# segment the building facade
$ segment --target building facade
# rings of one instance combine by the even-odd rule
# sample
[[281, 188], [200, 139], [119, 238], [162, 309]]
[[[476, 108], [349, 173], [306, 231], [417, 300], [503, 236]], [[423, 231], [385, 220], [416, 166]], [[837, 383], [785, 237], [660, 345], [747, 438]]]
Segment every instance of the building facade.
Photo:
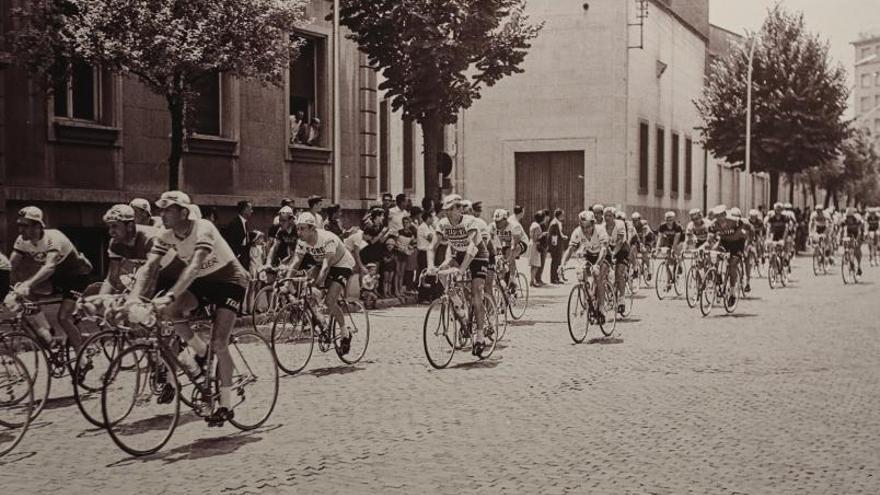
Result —
[[[293, 32], [305, 40], [300, 57], [293, 62], [282, 87], [267, 86], [221, 74], [207, 74], [199, 88], [196, 123], [181, 165], [180, 186], [202, 207], [217, 207], [221, 224], [235, 217], [234, 205], [241, 199], [251, 199], [257, 208], [256, 227], [265, 229], [283, 197], [293, 198], [299, 207], [305, 207], [308, 195], [319, 194], [353, 212], [360, 210], [377, 195], [377, 105], [375, 73], [351, 41], [334, 36], [333, 23], [325, 20], [333, 5], [323, 0], [313, 0], [306, 13], [313, 23]], [[2, 184], [0, 238], [8, 249], [15, 235], [15, 212], [27, 203], [43, 207], [50, 225], [62, 228], [99, 265], [107, 238], [101, 217], [109, 206], [139, 196], [153, 200], [167, 187], [170, 120], [164, 100], [134, 79], [86, 66], [74, 66], [72, 79], [49, 95], [37, 89], [6, 53], [0, 74], [0, 140], [0, 180]], [[298, 119], [317, 125], [313, 132], [299, 130]], [[1, 2], [4, 22], [9, 20], [10, 2]], [[338, 105], [339, 122], [334, 123], [334, 100]]]
[[853, 92], [854, 98], [854, 114], [859, 126], [870, 130], [873, 135], [880, 136], [880, 35], [865, 33], [852, 43], [855, 51], [855, 64], [854, 71], [855, 83]]

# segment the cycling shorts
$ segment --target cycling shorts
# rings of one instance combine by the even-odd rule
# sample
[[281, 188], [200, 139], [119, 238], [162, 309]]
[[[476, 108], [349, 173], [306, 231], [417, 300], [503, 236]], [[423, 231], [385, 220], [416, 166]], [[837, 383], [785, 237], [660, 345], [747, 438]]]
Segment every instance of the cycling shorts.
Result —
[[817, 232], [815, 233], [820, 235], [825, 233], [827, 230], [827, 226], [825, 225], [816, 225], [815, 230]]
[[620, 249], [616, 255], [612, 259], [612, 254], [610, 249], [606, 255], [606, 259], [611, 265], [616, 266], [624, 264], [629, 261], [629, 248], [625, 247]]
[[[486, 279], [488, 274], [488, 267], [489, 263], [488, 259], [473, 259], [468, 268], [470, 274], [472, 279]], [[454, 257], [455, 262], [460, 266], [463, 264], [466, 254], [465, 252], [457, 252]]]
[[746, 240], [737, 240], [727, 241], [721, 238], [720, 245], [733, 257], [741, 257], [745, 249]]
[[246, 288], [236, 283], [224, 282], [219, 282], [201, 279], [196, 279], [187, 290], [195, 296], [201, 305], [212, 305], [218, 308], [225, 308], [236, 313], [240, 311], [241, 305], [244, 299]]
[[48, 279], [55, 289], [55, 290], [61, 292], [63, 300], [77, 300], [77, 293], [82, 293], [89, 284], [90, 279], [88, 274], [61, 273], [57, 271]]
[[327, 276], [325, 283], [325, 288], [329, 289], [331, 281], [340, 284], [344, 289], [347, 285], [349, 280], [353, 273], [353, 270], [349, 268], [339, 267], [330, 267]]

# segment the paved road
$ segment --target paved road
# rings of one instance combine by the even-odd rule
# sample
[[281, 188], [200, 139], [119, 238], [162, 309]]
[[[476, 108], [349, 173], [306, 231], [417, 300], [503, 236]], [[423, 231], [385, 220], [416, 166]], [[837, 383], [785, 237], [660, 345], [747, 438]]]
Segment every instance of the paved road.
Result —
[[475, 363], [467, 356], [456, 356], [456, 368], [436, 372], [428, 367], [421, 348], [422, 307], [394, 309], [373, 314], [373, 336], [367, 362], [348, 368], [329, 355], [316, 356], [307, 374], [282, 379], [280, 403], [266, 427], [251, 433], [208, 429], [200, 420], [185, 423], [160, 455], [131, 460], [102, 433], [88, 427], [62, 389], [14, 454], [0, 459], [0, 485], [5, 493], [458, 493], [869, 493], [880, 493], [880, 339], [877, 318], [880, 269], [870, 269], [860, 286], [843, 287], [839, 275], [815, 278], [804, 259], [795, 265], [795, 287], [771, 292], [764, 279], [755, 283], [754, 298], [743, 302], [735, 316], [702, 318], [682, 300], [660, 302], [653, 296], [638, 300], [633, 321], [619, 325], [615, 338], [573, 346], [565, 329], [565, 287], [535, 291], [525, 320], [509, 330], [507, 344], [488, 361]]

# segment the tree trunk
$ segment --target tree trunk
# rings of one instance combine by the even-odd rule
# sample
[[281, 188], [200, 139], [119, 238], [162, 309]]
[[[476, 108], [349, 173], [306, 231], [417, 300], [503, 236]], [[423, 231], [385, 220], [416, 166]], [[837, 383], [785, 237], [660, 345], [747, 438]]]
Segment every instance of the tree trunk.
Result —
[[792, 174], [788, 174], [789, 188], [789, 196], [788, 203], [794, 204], [795, 188], [795, 184], [794, 175]]
[[834, 193], [834, 189], [832, 188], [826, 187], [826, 192], [824, 200], [824, 207], [826, 210], [829, 206], [831, 202], [832, 196]]
[[183, 97], [179, 95], [166, 97], [171, 121], [171, 143], [168, 161], [168, 190], [177, 190], [179, 187], [180, 163], [183, 154], [184, 136], [184, 119], [185, 105]]
[[779, 172], [773, 171], [769, 171], [770, 179], [770, 205], [768, 205], [768, 209], [772, 209], [772, 205], [778, 202], [779, 194], [779, 181], [780, 179]]
[[439, 117], [435, 115], [429, 115], [420, 123], [422, 128], [424, 144], [423, 148], [424, 152], [424, 170], [425, 196], [436, 201], [440, 201], [441, 191], [438, 168], [439, 154], [443, 151], [444, 135], [444, 127]]
[[817, 187], [815, 183], [811, 183], [810, 186], [810, 192], [812, 200], [812, 204], [814, 207], [818, 204], [817, 199]]
[[839, 209], [839, 204], [838, 193], [837, 189], [834, 189], [832, 194], [833, 200], [833, 202], [835, 209]]

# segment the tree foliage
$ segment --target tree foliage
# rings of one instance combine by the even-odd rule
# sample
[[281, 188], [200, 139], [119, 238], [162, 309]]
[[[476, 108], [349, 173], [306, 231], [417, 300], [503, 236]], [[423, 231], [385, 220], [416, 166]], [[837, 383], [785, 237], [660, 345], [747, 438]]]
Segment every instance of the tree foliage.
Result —
[[[759, 33], [755, 34], [756, 44], [753, 62], [751, 159], [753, 172], [770, 172], [772, 183], [778, 184], [779, 174], [793, 175], [831, 161], [836, 157], [847, 134], [847, 124], [843, 119], [849, 92], [843, 67], [831, 63], [828, 44], [817, 36], [807, 32], [802, 15], [793, 15], [778, 6], [770, 11]], [[704, 93], [697, 103], [698, 110], [705, 123], [707, 148], [716, 156], [734, 164], [745, 164], [745, 129], [750, 39], [712, 66]], [[777, 186], [773, 186], [770, 191], [774, 202], [777, 196]]]
[[207, 73], [220, 72], [280, 86], [291, 59], [296, 56], [297, 41], [287, 35], [294, 27], [303, 23], [306, 0], [26, 0], [21, 8], [15, 9], [11, 43], [18, 63], [24, 66], [33, 77], [50, 89], [53, 82], [65, 77], [71, 60], [77, 60], [135, 77], [152, 90], [166, 99], [172, 119], [172, 143], [169, 161], [169, 186], [176, 187], [177, 169], [190, 119], [195, 85]]
[[533, 39], [537, 37], [542, 26], [530, 24], [524, 12], [525, 0], [341, 0], [339, 13], [340, 23], [352, 32], [348, 35], [367, 56], [371, 65], [381, 71], [386, 80], [378, 87], [390, 97], [393, 111], [402, 109], [404, 118], [421, 123], [425, 137], [426, 191], [433, 197], [437, 189], [436, 157], [442, 141], [442, 125], [455, 123], [460, 110], [468, 108], [479, 98], [483, 87], [492, 86], [504, 77], [523, 72], [521, 67]]

